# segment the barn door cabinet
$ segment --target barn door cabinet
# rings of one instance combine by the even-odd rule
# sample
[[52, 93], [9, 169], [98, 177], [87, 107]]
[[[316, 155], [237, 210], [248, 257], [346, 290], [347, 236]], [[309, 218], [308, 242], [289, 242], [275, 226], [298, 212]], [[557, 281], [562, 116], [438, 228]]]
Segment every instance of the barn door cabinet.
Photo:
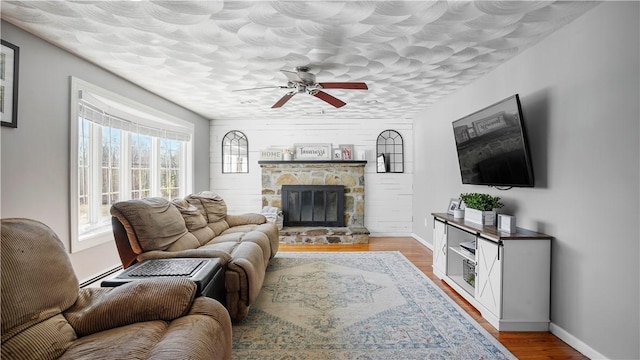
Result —
[[480, 312], [483, 317], [499, 331], [549, 331], [550, 295], [550, 266], [551, 236], [519, 228], [516, 233], [501, 232], [494, 226], [484, 226], [464, 221], [444, 213], [433, 213], [434, 218], [433, 235], [433, 271], [436, 276], [448, 284]]

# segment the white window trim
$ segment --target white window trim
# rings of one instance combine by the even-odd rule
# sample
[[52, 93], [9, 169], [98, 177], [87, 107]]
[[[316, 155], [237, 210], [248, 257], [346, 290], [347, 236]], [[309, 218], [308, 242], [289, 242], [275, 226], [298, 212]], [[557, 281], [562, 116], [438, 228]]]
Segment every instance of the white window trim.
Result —
[[132, 118], [141, 125], [156, 126], [160, 125], [168, 130], [172, 130], [191, 134], [190, 146], [185, 146], [185, 158], [191, 160], [185, 162], [184, 174], [181, 179], [185, 182], [184, 196], [192, 192], [193, 187], [194, 153], [194, 124], [172, 116], [95, 85], [71, 76], [70, 117], [70, 231], [71, 236], [70, 245], [71, 253], [79, 252], [110, 241], [115, 242], [111, 227], [80, 240], [78, 232], [78, 215], [79, 211], [78, 178], [78, 104], [82, 96], [93, 96], [91, 100], [99, 102], [113, 114], [121, 114], [126, 113], [127, 118]]

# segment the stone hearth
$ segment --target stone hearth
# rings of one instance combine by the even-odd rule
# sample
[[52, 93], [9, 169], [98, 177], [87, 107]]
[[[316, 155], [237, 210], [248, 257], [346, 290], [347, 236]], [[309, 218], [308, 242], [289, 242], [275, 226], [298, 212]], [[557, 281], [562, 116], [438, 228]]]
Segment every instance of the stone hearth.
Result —
[[352, 244], [357, 243], [368, 243], [369, 232], [364, 225], [365, 194], [364, 175], [364, 167], [367, 161], [292, 161], [259, 161], [262, 171], [262, 205], [276, 207], [282, 209], [281, 198], [281, 191], [282, 185], [344, 185], [344, 227], [335, 228], [327, 227], [286, 227], [281, 230], [280, 241], [286, 243], [305, 243], [309, 244], [318, 243]]
[[367, 244], [369, 241], [369, 231], [364, 227], [284, 227], [280, 232], [280, 242], [288, 244]]

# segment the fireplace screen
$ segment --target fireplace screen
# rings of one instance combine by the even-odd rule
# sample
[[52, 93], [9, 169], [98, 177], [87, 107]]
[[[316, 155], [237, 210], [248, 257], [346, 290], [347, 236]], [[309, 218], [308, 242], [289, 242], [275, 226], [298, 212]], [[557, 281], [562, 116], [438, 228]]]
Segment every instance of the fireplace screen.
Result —
[[284, 226], [325, 226], [340, 227], [344, 226], [344, 186], [340, 185], [284, 185], [282, 188], [282, 205], [284, 217]]

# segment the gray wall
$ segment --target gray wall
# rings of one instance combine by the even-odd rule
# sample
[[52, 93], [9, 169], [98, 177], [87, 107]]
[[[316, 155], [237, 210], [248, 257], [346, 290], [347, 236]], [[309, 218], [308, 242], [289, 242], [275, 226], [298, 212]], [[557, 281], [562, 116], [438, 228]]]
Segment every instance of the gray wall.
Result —
[[[207, 190], [209, 183], [209, 121], [198, 115], [150, 93], [111, 73], [48, 43], [6, 22], [2, 22], [1, 29], [2, 39], [20, 47], [18, 129], [1, 127], [1, 191], [0, 196], [2, 217], [26, 217], [40, 220], [52, 228], [69, 249], [70, 220], [69, 183], [70, 164], [69, 115], [70, 77], [74, 76], [152, 107], [195, 124], [195, 158], [194, 191]], [[95, 248], [70, 255], [77, 274], [81, 280], [120, 263], [114, 243], [108, 243]]]
[[[502, 212], [515, 215], [519, 226], [546, 233], [555, 237], [552, 247], [552, 284], [551, 309], [552, 331], [594, 358], [640, 359], [639, 342], [639, 202], [640, 60], [639, 2], [613, 3], [606, 1], [532, 48], [519, 55], [470, 86], [434, 105], [419, 119], [415, 120], [415, 138], [426, 139], [415, 143], [416, 158], [425, 159], [415, 164], [414, 187], [414, 233], [432, 243], [431, 220], [426, 228], [423, 220], [435, 211], [443, 212], [450, 198], [465, 192], [483, 192], [501, 196], [507, 205]], [[519, 92], [530, 141], [537, 187], [500, 191], [493, 188], [461, 184], [451, 121]]]

